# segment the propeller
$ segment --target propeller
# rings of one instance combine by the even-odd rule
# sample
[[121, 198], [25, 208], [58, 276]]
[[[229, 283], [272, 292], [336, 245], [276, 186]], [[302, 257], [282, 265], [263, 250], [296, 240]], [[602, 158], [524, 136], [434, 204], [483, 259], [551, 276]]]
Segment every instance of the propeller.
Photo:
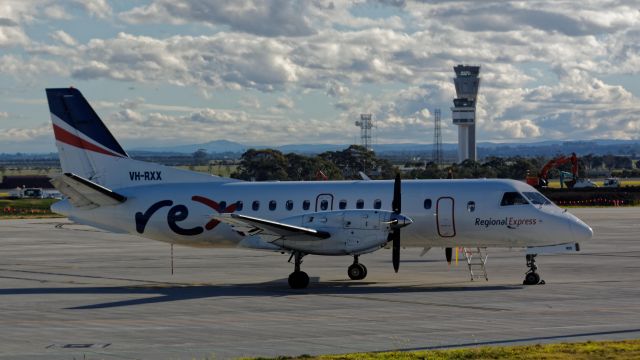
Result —
[[389, 233], [388, 237], [388, 241], [392, 241], [392, 260], [394, 269], [397, 274], [399, 269], [400, 255], [400, 226], [399, 226], [401, 207], [401, 183], [400, 174], [398, 173], [395, 178], [394, 185], [394, 193], [392, 203], [392, 210], [394, 214], [393, 219], [395, 222], [395, 226], [392, 227], [392, 232]]
[[445, 247], [445, 252], [446, 260], [450, 266], [451, 263], [452, 257], [452, 249], [451, 247], [447, 247], [446, 249]]

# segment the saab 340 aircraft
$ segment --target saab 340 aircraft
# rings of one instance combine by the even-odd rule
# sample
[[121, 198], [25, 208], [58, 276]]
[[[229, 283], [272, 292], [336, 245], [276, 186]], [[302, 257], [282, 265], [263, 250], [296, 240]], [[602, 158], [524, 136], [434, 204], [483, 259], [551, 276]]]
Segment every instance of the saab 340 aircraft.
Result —
[[80, 92], [74, 88], [46, 89], [55, 137], [63, 174], [51, 181], [67, 198], [51, 206], [54, 212], [68, 216], [72, 221], [115, 232], [128, 233], [167, 243], [202, 247], [241, 247], [290, 253], [295, 267], [288, 280], [291, 288], [306, 288], [310, 277], [300, 269], [304, 255], [348, 255], [355, 259], [348, 269], [349, 278], [357, 280], [366, 278], [367, 268], [358, 261], [359, 256], [381, 249], [391, 242], [393, 268], [398, 271], [401, 245], [427, 248], [443, 247], [450, 262], [452, 247], [476, 247], [527, 248], [527, 272], [523, 284], [538, 284], [540, 280], [535, 263], [536, 253], [579, 251], [578, 242], [592, 238], [592, 229], [578, 218], [556, 206], [532, 187], [520, 181], [497, 179], [449, 180], [428, 180], [362, 181], [247, 182], [183, 170], [130, 158]]

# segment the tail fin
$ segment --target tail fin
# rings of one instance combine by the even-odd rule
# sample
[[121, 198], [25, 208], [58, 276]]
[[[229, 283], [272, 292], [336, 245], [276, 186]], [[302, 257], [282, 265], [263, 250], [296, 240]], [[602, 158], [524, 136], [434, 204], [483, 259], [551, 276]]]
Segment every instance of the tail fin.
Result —
[[130, 158], [83, 96], [80, 91], [74, 88], [46, 89], [53, 128], [63, 173], [72, 173], [106, 187], [115, 188], [163, 183], [193, 182], [222, 180], [229, 181], [232, 179], [221, 178], [201, 173], [196, 173], [168, 167], [162, 165], [139, 161]]

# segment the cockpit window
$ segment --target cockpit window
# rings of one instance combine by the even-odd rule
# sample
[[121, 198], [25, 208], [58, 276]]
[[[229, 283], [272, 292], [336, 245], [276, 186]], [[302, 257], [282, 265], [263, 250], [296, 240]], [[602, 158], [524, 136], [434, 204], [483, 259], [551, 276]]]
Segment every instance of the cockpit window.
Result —
[[537, 192], [523, 192], [523, 194], [532, 204], [537, 205], [550, 205], [551, 201], [549, 200], [541, 194]]
[[506, 192], [503, 196], [501, 203], [501, 206], [505, 206], [518, 205], [528, 204], [527, 200], [519, 193], [517, 192]]

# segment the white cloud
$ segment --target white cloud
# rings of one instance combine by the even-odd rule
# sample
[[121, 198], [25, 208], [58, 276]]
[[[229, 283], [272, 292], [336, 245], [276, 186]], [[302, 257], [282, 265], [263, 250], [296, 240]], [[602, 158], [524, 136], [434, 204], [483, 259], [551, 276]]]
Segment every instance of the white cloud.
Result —
[[203, 142], [215, 139], [225, 139], [245, 143], [284, 144], [300, 142], [292, 134], [304, 137], [310, 141], [317, 142], [342, 143], [349, 142], [352, 138], [347, 134], [336, 135], [335, 130], [341, 120], [328, 121], [321, 119], [310, 118], [303, 122], [287, 118], [283, 115], [271, 115], [240, 110], [232, 110], [208, 108], [199, 109], [183, 114], [173, 115], [157, 112], [145, 112], [150, 106], [137, 98], [135, 106], [130, 106], [128, 102], [114, 112], [101, 111], [103, 119], [116, 138], [120, 139], [125, 146], [137, 146], [155, 144], [162, 142], [166, 144], [179, 144], [187, 142]]
[[0, 18], [9, 19], [16, 24], [20, 24], [33, 21], [37, 12], [40, 11], [39, 7], [48, 4], [50, 1], [26, 0], [3, 0], [2, 4], [0, 7]]
[[65, 45], [70, 46], [75, 46], [77, 45], [77, 41], [70, 35], [64, 31], [62, 30], [57, 30], [50, 35], [52, 39], [53, 39], [60, 42]]
[[53, 60], [48, 60], [36, 57], [26, 58], [13, 55], [0, 56], [0, 74], [5, 74], [25, 80], [33, 78], [43, 74], [51, 75], [66, 76], [69, 74], [68, 70], [64, 65], [57, 61]]
[[157, 0], [148, 5], [137, 7], [121, 14], [121, 18], [127, 22], [138, 24], [146, 22], [162, 23], [167, 22], [178, 24], [192, 22], [199, 22], [211, 25], [225, 25], [234, 30], [265, 36], [305, 36], [315, 33], [308, 16], [313, 3], [309, 1], [297, 1], [293, 2], [286, 0], [264, 1], [256, 0], [234, 1], [213, 0], [205, 2], [196, 0]]
[[0, 47], [12, 46], [21, 45], [25, 45], [29, 43], [29, 38], [20, 27], [14, 26], [2, 26], [0, 23]]
[[349, 88], [335, 81], [332, 81], [327, 84], [327, 88], [326, 93], [330, 96], [336, 98], [340, 98], [349, 94]]
[[516, 139], [531, 139], [538, 138], [542, 133], [539, 127], [533, 121], [529, 120], [505, 120], [497, 123], [498, 128], [495, 130], [500, 139], [505, 139], [509, 140]]
[[51, 125], [47, 124], [43, 124], [36, 128], [15, 128], [3, 129], [0, 133], [0, 141], [5, 142], [17, 142], [32, 141], [41, 139], [47, 136], [52, 136]]
[[244, 108], [255, 109], [260, 109], [261, 107], [261, 103], [257, 98], [253, 97], [242, 97], [238, 102], [239, 105]]
[[59, 4], [54, 4], [52, 5], [46, 6], [43, 11], [44, 16], [45, 16], [52, 19], [59, 20], [67, 20], [72, 19], [72, 16], [63, 6]]
[[[585, 0], [577, 8], [573, 2], [434, 1], [424, 2], [384, 1], [237, 1], [153, 0], [116, 14], [121, 21], [114, 25], [107, 19], [114, 13], [107, 1], [79, 1], [60, 3], [47, 0], [24, 2], [7, 0], [8, 8], [0, 6], [0, 45], [11, 49], [0, 57], [0, 73], [15, 77], [71, 76], [81, 81], [122, 81], [163, 89], [168, 85], [196, 88], [196, 93], [209, 98], [230, 95], [229, 107], [241, 109], [208, 109], [203, 101], [190, 102], [188, 106], [163, 103], [147, 91], [144, 98], [112, 103], [115, 123], [136, 123], [140, 134], [144, 125], [155, 129], [153, 135], [208, 137], [250, 136], [254, 130], [258, 139], [268, 131], [291, 133], [284, 136], [269, 134], [270, 140], [292, 142], [291, 134], [300, 134], [300, 139], [351, 139], [358, 130], [351, 124], [363, 112], [372, 112], [378, 124], [378, 141], [432, 141], [432, 110], [442, 108], [444, 141], [456, 141], [456, 128], [450, 123], [449, 108], [454, 95], [452, 66], [461, 63], [482, 65], [478, 118], [478, 140], [562, 138], [568, 134], [583, 138], [612, 137], [638, 137], [638, 89], [614, 84], [608, 75], [626, 75], [636, 77], [640, 74], [639, 11], [625, 2]], [[61, 5], [89, 13], [103, 26], [122, 31], [113, 38], [107, 35], [77, 43], [85, 37], [58, 21], [50, 40], [30, 41], [31, 25], [56, 16], [44, 10]], [[202, 126], [219, 125], [199, 132], [189, 122]], [[278, 116], [278, 123], [260, 112]], [[162, 32], [149, 23], [162, 23]], [[311, 123], [318, 129], [315, 133], [307, 130]], [[11, 52], [16, 48], [26, 52]]]
[[293, 109], [295, 105], [295, 102], [291, 99], [286, 97], [282, 97], [277, 99], [276, 107], [280, 109], [286, 110]]
[[88, 13], [92, 16], [100, 18], [105, 18], [109, 17], [112, 13], [112, 9], [107, 0], [74, 0], [76, 4], [84, 9]]

